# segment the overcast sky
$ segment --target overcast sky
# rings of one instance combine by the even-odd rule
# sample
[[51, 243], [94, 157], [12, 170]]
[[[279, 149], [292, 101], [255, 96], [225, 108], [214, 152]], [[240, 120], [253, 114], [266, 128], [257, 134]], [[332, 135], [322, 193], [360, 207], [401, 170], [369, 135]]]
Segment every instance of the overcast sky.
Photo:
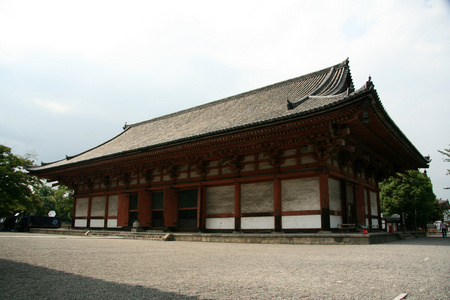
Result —
[[23, 155], [31, 151], [38, 153], [38, 161], [50, 162], [85, 151], [106, 141], [120, 133], [125, 123], [135, 123], [237, 94], [302, 75], [337, 64], [349, 57], [352, 76], [356, 88], [361, 87], [371, 76], [385, 109], [397, 125], [422, 154], [432, 156], [429, 172], [437, 198], [449, 199], [450, 176], [446, 176], [450, 163], [443, 162], [443, 156], [437, 151], [450, 148], [450, 1], [443, 0], [363, 1], [358, 0], [298, 1], [229, 1], [82, 1], [8, 1], [0, 0], [0, 143], [12, 148], [14, 154]]

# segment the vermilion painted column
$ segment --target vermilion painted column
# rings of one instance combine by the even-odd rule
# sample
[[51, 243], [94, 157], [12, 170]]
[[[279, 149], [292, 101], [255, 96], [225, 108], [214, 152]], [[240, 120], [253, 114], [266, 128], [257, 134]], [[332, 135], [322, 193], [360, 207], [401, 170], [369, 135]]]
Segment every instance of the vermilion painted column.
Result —
[[361, 226], [365, 226], [366, 224], [365, 209], [364, 192], [365, 188], [361, 185], [356, 185], [355, 188], [355, 203], [356, 209], [357, 225]]
[[140, 191], [138, 194], [138, 216], [141, 227], [151, 227], [152, 223], [151, 216], [152, 218], [152, 211], [151, 209], [152, 205], [151, 200], [152, 200], [150, 192], [143, 190], [145, 191]]
[[319, 175], [320, 200], [321, 220], [321, 229], [326, 231], [330, 230], [330, 219], [329, 198], [329, 193], [328, 174], [324, 173], [323, 173]]
[[122, 193], [124, 194], [119, 194], [118, 199], [118, 221], [117, 219], [118, 226], [122, 226], [125, 227], [129, 226], [128, 221], [129, 223], [129, 194]]
[[240, 231], [241, 229], [241, 184], [238, 182], [236, 182], [235, 185], [235, 227], [235, 231]]
[[366, 190], [367, 204], [367, 213], [368, 221], [368, 225], [372, 225], [372, 220], [371, 203], [370, 190]]
[[164, 190], [163, 210], [164, 216], [164, 222], [165, 222], [164, 226], [170, 228], [177, 227], [178, 223], [178, 190], [174, 189], [168, 189]]
[[279, 232], [280, 231], [282, 230], [282, 218], [281, 214], [282, 206], [281, 200], [282, 202], [281, 195], [281, 179], [277, 178], [274, 181], [274, 220], [275, 224], [274, 225], [275, 231]]
[[92, 198], [92, 196], [89, 196], [88, 201], [88, 205], [87, 220], [87, 225], [88, 229], [90, 227], [91, 215]]
[[72, 215], [71, 228], [74, 228], [75, 227], [76, 211], [76, 206], [78, 199], [79, 198], [75, 196], [74, 198], [72, 211]]
[[377, 212], [378, 224], [380, 230], [382, 227], [381, 210], [380, 199], [379, 195], [379, 191], [378, 190], [376, 194], [377, 208]]

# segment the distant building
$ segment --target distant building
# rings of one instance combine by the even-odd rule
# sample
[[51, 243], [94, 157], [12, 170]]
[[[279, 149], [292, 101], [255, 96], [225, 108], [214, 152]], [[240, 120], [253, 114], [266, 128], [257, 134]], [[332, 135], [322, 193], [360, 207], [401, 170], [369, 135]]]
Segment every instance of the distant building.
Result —
[[51, 163], [28, 168], [32, 174], [63, 184], [74, 189], [73, 226], [77, 228], [130, 228], [136, 219], [146, 229], [166, 229], [182, 231], [274, 231], [295, 232], [337, 229], [340, 224], [349, 224], [381, 226], [378, 182], [395, 172], [428, 167], [428, 162], [393, 122], [383, 107], [370, 79], [359, 89], [354, 88], [347, 60], [329, 68], [255, 90], [143, 122], [124, 126], [124, 131], [112, 139], [86, 152]]
[[449, 210], [450, 208], [450, 204], [448, 198], [447, 200], [441, 199], [437, 200], [439, 201], [439, 206], [440, 206], [442, 210]]

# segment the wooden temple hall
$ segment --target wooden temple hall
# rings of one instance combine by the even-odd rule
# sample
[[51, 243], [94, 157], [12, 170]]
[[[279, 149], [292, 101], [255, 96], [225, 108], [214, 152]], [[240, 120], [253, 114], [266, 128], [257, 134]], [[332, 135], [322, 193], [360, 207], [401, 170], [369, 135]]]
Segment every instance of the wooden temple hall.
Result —
[[146, 121], [125, 126], [122, 133], [89, 151], [54, 162], [28, 168], [32, 174], [67, 186], [75, 190], [73, 208], [73, 228], [130, 230], [137, 219], [142, 228], [152, 230], [223, 232], [312, 232], [337, 230], [342, 223], [376, 228], [381, 225], [379, 192], [378, 183], [395, 172], [428, 167], [428, 162], [400, 130], [386, 112], [370, 79], [359, 89], [354, 88], [348, 60], [328, 68], [292, 79], [192, 108]]

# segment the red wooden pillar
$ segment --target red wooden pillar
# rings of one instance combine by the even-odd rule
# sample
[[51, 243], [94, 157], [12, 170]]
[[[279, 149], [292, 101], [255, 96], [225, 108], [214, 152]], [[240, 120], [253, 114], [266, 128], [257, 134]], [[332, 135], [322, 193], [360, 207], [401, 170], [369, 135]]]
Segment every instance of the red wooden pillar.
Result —
[[90, 227], [91, 213], [92, 200], [92, 196], [89, 196], [88, 200], [88, 204], [87, 219], [87, 225], [85, 225], [89, 228]]
[[241, 229], [241, 184], [238, 182], [236, 182], [235, 185], [235, 209], [234, 207], [235, 213], [235, 231], [240, 231]]
[[151, 192], [146, 191], [144, 190], [145, 191], [140, 191], [138, 194], [138, 215], [139, 221], [142, 227], [151, 227], [152, 223], [151, 216], [152, 218], [152, 203]]
[[281, 212], [282, 208], [281, 197], [281, 179], [277, 178], [275, 178], [274, 183], [274, 223], [275, 221], [274, 227], [276, 232], [278, 232], [282, 230], [282, 219]]
[[365, 212], [364, 187], [361, 185], [356, 185], [355, 188], [355, 197], [356, 215], [357, 225], [361, 226], [365, 226], [366, 224]]
[[178, 223], [178, 190], [169, 188], [164, 190], [163, 210], [164, 216], [164, 226], [170, 228], [177, 227]]
[[76, 211], [76, 206], [78, 199], [79, 198], [75, 196], [74, 198], [72, 211], [72, 215], [71, 228], [74, 228], [75, 227]]
[[367, 213], [368, 221], [368, 225], [372, 225], [372, 220], [371, 203], [370, 190], [367, 189], [366, 191], [367, 203]]
[[345, 179], [341, 179], [340, 183], [341, 193], [341, 198], [342, 214], [343, 212], [342, 219], [342, 223], [348, 223], [349, 212], [348, 208], [347, 199], [347, 194], [346, 181]]
[[381, 212], [381, 208], [380, 201], [379, 192], [378, 190], [376, 194], [377, 208], [377, 216], [379, 229], [382, 229], [382, 225]]
[[319, 176], [319, 181], [320, 199], [321, 221], [321, 229], [326, 231], [330, 230], [330, 220], [329, 199], [329, 193], [328, 174], [322, 172]]
[[124, 194], [119, 194], [118, 199], [118, 221], [117, 219], [118, 226], [127, 227], [129, 226], [128, 221], [129, 223], [129, 194], [123, 193]]

